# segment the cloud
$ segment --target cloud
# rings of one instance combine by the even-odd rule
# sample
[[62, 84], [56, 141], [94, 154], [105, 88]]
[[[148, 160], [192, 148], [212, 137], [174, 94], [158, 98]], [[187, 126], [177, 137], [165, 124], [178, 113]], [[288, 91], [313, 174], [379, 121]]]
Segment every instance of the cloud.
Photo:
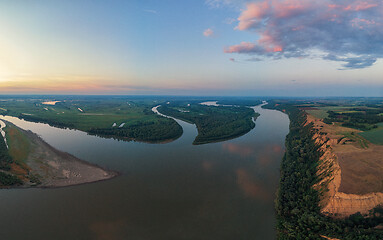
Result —
[[214, 35], [214, 31], [211, 29], [209, 28], [207, 29], [203, 32], [204, 37], [205, 36], [206, 37], [210, 37]]
[[343, 69], [356, 69], [369, 67], [375, 63], [379, 58], [383, 58], [383, 1], [361, 0], [328, 0], [318, 1], [296, 0], [265, 0], [247, 3], [245, 8], [241, 12], [238, 18], [238, 23], [235, 29], [239, 31], [248, 31], [257, 34], [259, 38], [254, 42], [244, 42], [223, 48], [225, 53], [234, 53], [250, 55], [258, 59], [271, 59], [319, 57], [326, 60], [342, 62]]
[[235, 58], [229, 58], [230, 61], [235, 62]]
[[235, 21], [236, 23], [236, 19], [232, 18], [227, 18], [222, 22], [229, 25], [230, 25], [234, 23]]

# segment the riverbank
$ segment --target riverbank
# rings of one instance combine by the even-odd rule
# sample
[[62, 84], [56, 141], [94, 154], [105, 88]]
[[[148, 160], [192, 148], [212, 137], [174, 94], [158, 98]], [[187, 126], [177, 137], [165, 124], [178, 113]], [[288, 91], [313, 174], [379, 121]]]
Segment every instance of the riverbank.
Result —
[[249, 107], [220, 106], [211, 107], [212, 105], [206, 107], [207, 103], [191, 104], [185, 104], [183, 101], [178, 103], [174, 103], [163, 105], [159, 105], [152, 108], [152, 111], [164, 117], [181, 120], [196, 125], [198, 132], [198, 134], [193, 142], [193, 145], [200, 145], [209, 143], [213, 143], [230, 140], [244, 135], [250, 131], [255, 127], [255, 121], [259, 114], [255, 112], [253, 108]]
[[9, 152], [14, 161], [9, 172], [19, 177], [23, 182], [22, 187], [33, 187], [50, 188], [70, 186], [100, 181], [110, 179], [116, 177], [118, 173], [84, 161], [68, 153], [60, 151], [54, 148], [47, 143], [36, 134], [30, 131], [27, 131], [17, 127], [9, 122], [7, 122], [6, 135], [9, 145]]
[[[329, 187], [334, 175], [333, 166], [333, 162], [329, 161], [331, 152], [325, 150], [329, 148], [327, 144], [327, 137], [316, 128], [313, 123], [307, 121], [307, 114], [291, 103], [280, 103], [273, 102], [272, 105], [264, 107], [279, 110], [288, 114], [290, 119], [290, 131], [286, 138], [286, 151], [281, 166], [281, 177], [276, 202], [276, 207], [278, 223], [278, 239], [350, 239], [382, 239], [383, 233], [379, 228], [382, 221], [381, 209], [377, 208], [371, 211], [368, 218], [364, 217], [359, 213], [354, 214], [344, 219], [324, 214], [322, 210], [324, 198], [328, 197]], [[318, 140], [323, 135], [324, 142]]]
[[92, 135], [101, 136], [107, 138], [114, 138], [125, 141], [133, 141], [154, 143], [172, 140], [176, 139], [182, 135], [181, 128], [174, 120], [160, 117], [150, 111], [151, 106], [161, 100], [156, 99], [126, 98], [106, 96], [95, 96], [88, 98], [63, 96], [58, 99], [53, 99], [22, 97], [18, 101], [14, 101], [12, 97], [2, 99], [1, 105], [0, 114], [19, 118], [28, 121], [38, 123], [46, 123], [53, 127], [74, 129], [82, 131]]
[[358, 142], [353, 142], [348, 138], [337, 133], [355, 132], [356, 130], [334, 125], [325, 124], [322, 120], [308, 114], [307, 122], [313, 124], [314, 129], [317, 129], [318, 133], [314, 134], [313, 138], [318, 144], [322, 145], [323, 154], [320, 160], [320, 168], [324, 166], [331, 166], [332, 175], [322, 181], [328, 181], [328, 192], [322, 197], [321, 206], [321, 212], [327, 215], [338, 217], [347, 217], [358, 212], [365, 216], [369, 215], [369, 211], [383, 204], [383, 195], [381, 183], [382, 182], [383, 146], [369, 144], [367, 148], [362, 148]]

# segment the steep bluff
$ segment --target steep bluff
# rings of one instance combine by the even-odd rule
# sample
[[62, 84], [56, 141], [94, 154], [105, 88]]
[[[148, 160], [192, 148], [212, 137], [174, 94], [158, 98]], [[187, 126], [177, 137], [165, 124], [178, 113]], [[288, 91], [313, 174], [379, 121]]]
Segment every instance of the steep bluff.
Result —
[[[359, 212], [363, 215], [368, 214], [371, 209], [383, 204], [383, 193], [379, 192], [375, 192], [361, 195], [346, 193], [339, 191], [342, 179], [342, 170], [339, 164], [338, 160], [337, 147], [344, 144], [345, 139], [339, 140], [342, 137], [330, 131], [326, 131], [331, 127], [325, 124], [321, 121], [312, 117], [308, 116], [308, 122], [313, 122], [315, 127], [318, 131], [313, 137], [317, 144], [322, 145], [321, 150], [324, 152], [320, 159], [317, 175], [323, 174], [323, 171], [329, 171], [330, 175], [323, 179], [321, 183], [327, 184], [328, 190], [323, 196], [321, 200], [321, 212], [324, 214], [339, 217], [346, 217]], [[356, 181], [355, 184], [359, 184]]]

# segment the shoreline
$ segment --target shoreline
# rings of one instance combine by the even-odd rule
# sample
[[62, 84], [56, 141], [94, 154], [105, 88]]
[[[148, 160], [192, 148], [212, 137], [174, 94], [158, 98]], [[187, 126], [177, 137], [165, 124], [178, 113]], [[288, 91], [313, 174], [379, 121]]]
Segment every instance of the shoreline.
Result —
[[[245, 135], [254, 129], [256, 125], [256, 121], [257, 119], [260, 115], [259, 113], [255, 111], [255, 107], [262, 107], [262, 106], [267, 104], [268, 103], [264, 103], [254, 106], [246, 106], [254, 111], [254, 115], [251, 120], [253, 123], [255, 125], [246, 131], [233, 135], [226, 137], [222, 137], [218, 139], [209, 140], [201, 141], [196, 142], [195, 139], [192, 143], [192, 145], [202, 145], [211, 143], [215, 143], [222, 142], [234, 139]], [[158, 108], [162, 105], [158, 105], [151, 108], [152, 111], [160, 116], [173, 119], [177, 121], [181, 121], [190, 124], [194, 125], [197, 130], [197, 134], [196, 138], [198, 137], [199, 133], [199, 129], [195, 122], [190, 122], [192, 121], [186, 119], [173, 117], [159, 112]], [[204, 104], [205, 102], [201, 103], [198, 104], [209, 106], [236, 106], [234, 105], [217, 105], [219, 104], [213, 105], [208, 105]]]
[[[15, 164], [23, 164], [27, 168], [25, 173], [19, 174], [23, 181], [23, 185], [17, 186], [9, 186], [4, 188], [20, 189], [33, 188], [57, 188], [73, 186], [92, 183], [112, 179], [122, 174], [120, 173], [78, 158], [66, 152], [61, 151], [46, 143], [41, 137], [29, 130], [22, 129], [7, 121], [6, 120], [7, 125], [11, 127], [13, 132], [17, 131], [28, 139], [30, 146], [30, 150], [25, 160], [21, 163], [15, 162]], [[10, 148], [12, 148], [12, 141], [10, 141]]]
[[[312, 122], [314, 124], [314, 128], [318, 129], [320, 133], [314, 134], [314, 140], [318, 143], [326, 143], [326, 138], [330, 138], [325, 145], [323, 145], [322, 150], [324, 153], [320, 160], [321, 160], [321, 166], [328, 166], [332, 165], [331, 169], [332, 173], [330, 177], [323, 180], [322, 182], [328, 181], [328, 190], [329, 190], [321, 200], [321, 211], [323, 214], [337, 218], [344, 218], [356, 213], [359, 212], [363, 215], [368, 215], [369, 211], [382, 204], [383, 204], [383, 193], [374, 191], [361, 194], [353, 193], [346, 193], [341, 191], [340, 189], [344, 176], [342, 177], [343, 172], [339, 162], [340, 154], [342, 153], [339, 148], [346, 147], [336, 140], [342, 136], [329, 132], [326, 124], [322, 121], [308, 114], [307, 121], [308, 123]], [[325, 135], [320, 135], [321, 131], [327, 134]], [[328, 147], [325, 147], [327, 143]]]
[[[157, 144], [161, 144], [171, 142], [176, 140], [182, 136], [182, 134], [173, 138], [162, 140], [157, 141], [143, 140], [135, 138], [124, 137], [120, 137], [116, 135], [105, 135], [95, 134], [85, 130], [76, 128], [72, 126], [65, 126], [52, 124], [46, 121], [39, 121], [30, 119], [26, 119], [19, 116], [12, 115], [0, 114], [0, 117], [11, 117], [28, 122], [44, 124], [46, 124], [51, 127], [58, 128], [66, 130], [66, 129], [71, 130], [83, 132], [87, 134], [87, 135], [94, 136], [107, 139], [114, 139], [128, 142], [132, 141], [140, 143]], [[7, 121], [8, 122], [7, 120], [3, 119], [3, 121]]]

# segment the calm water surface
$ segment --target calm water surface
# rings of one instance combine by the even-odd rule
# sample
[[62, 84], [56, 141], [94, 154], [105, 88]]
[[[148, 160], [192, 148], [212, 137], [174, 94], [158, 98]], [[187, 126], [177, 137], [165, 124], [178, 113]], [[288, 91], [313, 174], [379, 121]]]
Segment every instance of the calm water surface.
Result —
[[53, 146], [90, 162], [121, 172], [122, 176], [106, 181], [70, 187], [53, 189], [20, 189], [0, 190], [0, 239], [18, 240], [53, 239], [102, 239], [151, 240], [161, 239], [220, 240], [275, 239], [275, 228], [274, 199], [279, 177], [279, 166], [284, 150], [284, 139], [288, 131], [289, 120], [285, 114], [272, 110], [267, 110], [254, 107], [262, 115], [257, 119], [255, 129], [239, 138], [224, 142], [193, 146], [192, 143], [197, 133], [194, 125], [179, 121], [184, 130], [183, 136], [175, 141], [167, 144], [151, 144], [132, 142], [126, 142], [90, 136], [81, 131], [58, 129], [44, 124], [32, 123], [10, 117], [3, 118], [23, 128], [34, 131]]

